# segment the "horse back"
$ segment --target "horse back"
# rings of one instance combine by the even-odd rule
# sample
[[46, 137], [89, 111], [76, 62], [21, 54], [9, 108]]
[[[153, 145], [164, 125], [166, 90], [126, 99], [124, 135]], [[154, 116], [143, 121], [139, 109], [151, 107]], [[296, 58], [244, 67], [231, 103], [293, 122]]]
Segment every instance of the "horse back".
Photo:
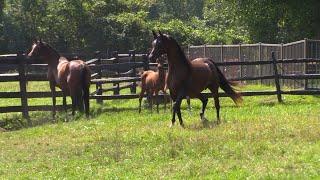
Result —
[[212, 68], [213, 63], [210, 59], [206, 58], [198, 58], [192, 61], [191, 62], [191, 66], [190, 71], [192, 71], [188, 74], [188, 78], [185, 80], [184, 84], [180, 84], [180, 88], [182, 86], [186, 86], [187, 88], [187, 95], [191, 97], [191, 98], [195, 98], [199, 96], [199, 94], [209, 86], [215, 85], [216, 83], [218, 87], [218, 78], [217, 73], [215, 68]]
[[69, 64], [68, 71], [69, 69], [69, 81], [77, 81], [75, 82], [81, 81], [85, 81], [88, 85], [90, 82], [90, 78], [91, 72], [89, 67], [84, 61], [80, 60], [72, 60], [74, 61], [70, 61]]
[[142, 86], [143, 86], [148, 89], [153, 89], [155, 88], [158, 76], [158, 73], [155, 72], [151, 70], [147, 70], [149, 71], [145, 71], [141, 76]]

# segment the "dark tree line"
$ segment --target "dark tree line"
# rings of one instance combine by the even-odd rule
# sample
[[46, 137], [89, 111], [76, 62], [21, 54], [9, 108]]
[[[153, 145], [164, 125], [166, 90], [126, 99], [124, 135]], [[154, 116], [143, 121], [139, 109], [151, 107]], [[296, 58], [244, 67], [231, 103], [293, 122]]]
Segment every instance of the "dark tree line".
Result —
[[172, 35], [184, 46], [191, 44], [209, 44], [249, 42], [264, 42], [269, 43], [286, 42], [308, 38], [320, 38], [320, 32], [320, 1], [316, 0], [301, 1], [297, 0], [156, 0], [33, 0], [0, 0], [0, 54], [14, 52], [27, 49], [35, 38], [41, 38], [56, 47], [59, 51], [68, 52], [92, 52], [96, 50], [117, 50], [122, 52], [132, 49], [142, 52], [146, 52], [150, 45], [152, 29], [161, 30]]

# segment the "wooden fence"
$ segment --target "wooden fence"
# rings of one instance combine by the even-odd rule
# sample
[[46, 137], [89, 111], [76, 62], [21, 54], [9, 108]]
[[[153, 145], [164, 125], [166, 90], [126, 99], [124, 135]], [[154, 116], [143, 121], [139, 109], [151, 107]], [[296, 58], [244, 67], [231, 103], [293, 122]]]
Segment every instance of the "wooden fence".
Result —
[[[224, 45], [211, 45], [189, 46], [187, 52], [189, 59], [191, 60], [197, 57], [209, 57], [213, 59], [217, 62], [250, 62], [265, 61], [271, 59], [271, 52], [275, 52], [276, 59], [295, 59], [320, 58], [320, 40], [303, 39], [303, 40], [285, 44], [268, 44], [264, 43], [250, 44]], [[262, 65], [253, 65], [231, 66], [225, 67], [222, 69], [229, 78], [246, 77], [269, 76], [274, 75], [274, 67], [270, 64], [264, 64]], [[279, 67], [279, 73], [282, 74], [286, 73], [289, 74], [313, 74], [320, 73], [320, 63], [316, 62], [301, 63], [297, 62], [296, 63], [282, 64]], [[281, 86], [287, 86], [293, 88], [298, 88], [313, 89], [320, 88], [320, 80], [290, 79], [281, 79], [280, 82]], [[251, 83], [260, 83], [268, 85], [273, 85], [274, 81], [267, 79], [251, 81]]]
[[[284, 86], [280, 83], [289, 80], [299, 80], [308, 81], [320, 79], [320, 73], [308, 74], [305, 73], [301, 74], [286, 72], [284, 66], [298, 64], [315, 64], [320, 63], [320, 58], [305, 58], [277, 59], [277, 57], [284, 57], [279, 55], [279, 52], [270, 53], [270, 59], [258, 61], [251, 60], [241, 61], [237, 60], [229, 61], [217, 62], [217, 64], [224, 72], [229, 80], [234, 81], [265, 81], [274, 82], [275, 86], [275, 90], [271, 91], [253, 91], [241, 92], [243, 96], [277, 95], [279, 102], [282, 102], [282, 94], [301, 95], [311, 95], [320, 94], [320, 90], [314, 89], [305, 89], [285, 91], [281, 88]], [[139, 96], [136, 92], [136, 83], [141, 80], [138, 75], [138, 70], [146, 70], [157, 64], [149, 63], [145, 54], [137, 54], [131, 50], [130, 53], [126, 55], [115, 53], [113, 58], [103, 58], [101, 53], [97, 52], [94, 59], [88, 60], [87, 62], [92, 70], [92, 84], [96, 84], [96, 90], [90, 94], [90, 98], [95, 100], [100, 104], [103, 100], [120, 99], [135, 99]], [[51, 110], [51, 105], [41, 106], [28, 106], [28, 99], [33, 98], [44, 98], [51, 97], [51, 92], [28, 92], [26, 87], [27, 81], [47, 81], [45, 74], [34, 74], [28, 70], [34, 68], [39, 69], [40, 67], [46, 69], [47, 64], [38, 64], [37, 60], [32, 59], [28, 59], [21, 54], [16, 55], [6, 56], [0, 56], [0, 67], [7, 69], [13, 68], [18, 71], [14, 73], [0, 74], [0, 82], [19, 82], [20, 92], [0, 92], [0, 99], [11, 98], [21, 98], [21, 106], [0, 107], [0, 113], [15, 112], [21, 112], [25, 118], [29, 117], [29, 111], [47, 111]], [[261, 73], [258, 75], [252, 74], [244, 76], [232, 76], [224, 69], [240, 69], [240, 72], [250, 72], [243, 70], [245, 66], [248, 69], [254, 67], [260, 70], [259, 66], [271, 67], [270, 74]], [[119, 91], [124, 88], [130, 88], [130, 93], [122, 94]], [[113, 94], [109, 95], [104, 93], [112, 90]], [[211, 97], [211, 93], [204, 93], [205, 96]], [[111, 86], [103, 87], [102, 84], [111, 84]], [[57, 92], [58, 97], [62, 96], [62, 92]], [[220, 97], [224, 97], [227, 95], [221, 92]], [[122, 85], [124, 83], [128, 84]]]
[[[140, 79], [138, 72], [143, 70], [147, 70], [157, 65], [154, 63], [149, 63], [146, 54], [137, 54], [133, 51], [131, 51], [127, 54], [119, 54], [116, 52], [113, 53], [113, 58], [104, 58], [102, 53], [98, 52], [95, 53], [95, 58], [86, 61], [92, 71], [91, 78], [92, 78], [91, 83], [96, 85], [96, 90], [90, 94], [90, 99], [96, 99], [98, 103], [102, 103], [103, 100], [110, 99], [125, 99], [137, 97], [136, 91], [137, 83]], [[0, 113], [15, 112], [22, 112], [24, 118], [29, 117], [29, 111], [50, 111], [52, 106], [50, 105], [42, 105], [32, 106], [28, 105], [28, 99], [37, 98], [46, 98], [51, 97], [51, 92], [27, 92], [27, 81], [48, 81], [46, 76], [47, 68], [47, 64], [42, 63], [36, 59], [30, 59], [26, 57], [21, 53], [17, 54], [7, 55], [0, 55], [0, 69], [2, 70], [0, 73], [0, 85], [4, 82], [19, 82], [19, 92], [0, 92], [0, 99], [2, 100], [8, 98], [20, 98], [21, 102], [21, 105], [14, 106], [0, 107]], [[130, 88], [131, 94], [120, 94], [120, 90], [125, 89]], [[57, 90], [56, 95], [58, 97], [62, 97], [62, 92]], [[104, 95], [104, 93], [109, 91], [113, 91], [113, 95]], [[75, 55], [71, 54], [67, 56], [70, 59], [74, 59]], [[112, 87], [107, 86], [104, 89], [103, 84], [112, 84]], [[58, 109], [62, 109], [62, 106], [57, 106]]]

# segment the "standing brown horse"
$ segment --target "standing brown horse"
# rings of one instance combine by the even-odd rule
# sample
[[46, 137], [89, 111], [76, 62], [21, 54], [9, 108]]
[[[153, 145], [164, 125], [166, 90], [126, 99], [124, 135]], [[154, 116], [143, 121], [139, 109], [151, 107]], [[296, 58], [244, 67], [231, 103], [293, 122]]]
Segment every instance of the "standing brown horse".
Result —
[[[159, 99], [158, 95], [159, 91], [162, 91], [166, 98], [166, 77], [167, 75], [165, 71], [163, 58], [159, 58], [158, 60], [158, 64], [157, 66], [158, 70], [159, 71], [155, 72], [151, 70], [145, 71], [141, 76], [141, 92], [139, 96], [139, 114], [141, 111], [141, 102], [143, 97], [146, 92], [149, 100], [149, 105], [152, 112], [152, 100], [153, 95], [155, 95], [157, 108], [157, 112], [159, 112]], [[164, 100], [164, 106], [166, 110], [166, 100]]]
[[184, 128], [183, 120], [182, 120], [180, 107], [182, 99], [188, 96], [191, 98], [199, 98], [202, 102], [202, 110], [200, 114], [201, 120], [204, 116], [205, 110], [208, 100], [209, 99], [200, 93], [204, 90], [208, 88], [213, 95], [214, 99], [217, 116], [217, 122], [220, 123], [220, 106], [218, 92], [220, 86], [232, 99], [236, 104], [241, 103], [242, 99], [241, 95], [236, 92], [229, 81], [227, 81], [225, 77], [216, 65], [212, 59], [206, 58], [198, 58], [190, 62], [186, 57], [183, 51], [176, 41], [176, 40], [169, 36], [159, 33], [159, 36], [153, 31], [154, 39], [152, 43], [152, 49], [149, 58], [152, 62], [163, 54], [167, 54], [169, 67], [167, 85], [170, 91], [170, 95], [173, 101], [175, 102], [173, 108], [172, 122], [171, 126], [173, 126], [175, 122], [175, 114], [177, 114], [179, 119], [180, 125]]
[[89, 97], [90, 75], [91, 73], [89, 68], [84, 61], [80, 60], [74, 60], [69, 62], [66, 58], [59, 55], [59, 53], [46, 43], [40, 40], [32, 44], [32, 49], [27, 56], [38, 58], [44, 62], [48, 63], [48, 71], [47, 76], [50, 83], [50, 87], [52, 95], [53, 107], [53, 118], [56, 113], [56, 107], [55, 87], [58, 86], [62, 90], [63, 94], [63, 104], [65, 111], [67, 111], [66, 102], [66, 96], [70, 95], [72, 99], [72, 113], [74, 116], [76, 107], [77, 105], [81, 112], [84, 108], [87, 118], [89, 115]]

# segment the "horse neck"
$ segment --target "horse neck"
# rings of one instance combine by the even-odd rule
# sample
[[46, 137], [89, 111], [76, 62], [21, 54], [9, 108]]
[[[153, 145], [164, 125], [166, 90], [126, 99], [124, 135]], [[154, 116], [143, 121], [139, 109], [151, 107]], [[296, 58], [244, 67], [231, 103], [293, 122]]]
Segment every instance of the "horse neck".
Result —
[[186, 75], [189, 72], [190, 68], [190, 64], [186, 58], [179, 52], [178, 47], [174, 48], [169, 48], [170, 52], [169, 50], [167, 54], [169, 69], [169, 74], [173, 72], [185, 73]]
[[47, 58], [48, 66], [48, 73], [50, 73], [54, 75], [54, 77], [56, 77], [58, 73], [57, 67], [58, 67], [60, 56], [57, 52], [51, 51], [47, 57], [46, 60]]
[[162, 66], [158, 68], [159, 79], [160, 81], [164, 81], [165, 79], [166, 74], [165, 70]]
[[57, 52], [51, 51], [47, 57], [48, 66], [52, 68], [56, 68], [58, 66], [59, 62], [60, 56]]

